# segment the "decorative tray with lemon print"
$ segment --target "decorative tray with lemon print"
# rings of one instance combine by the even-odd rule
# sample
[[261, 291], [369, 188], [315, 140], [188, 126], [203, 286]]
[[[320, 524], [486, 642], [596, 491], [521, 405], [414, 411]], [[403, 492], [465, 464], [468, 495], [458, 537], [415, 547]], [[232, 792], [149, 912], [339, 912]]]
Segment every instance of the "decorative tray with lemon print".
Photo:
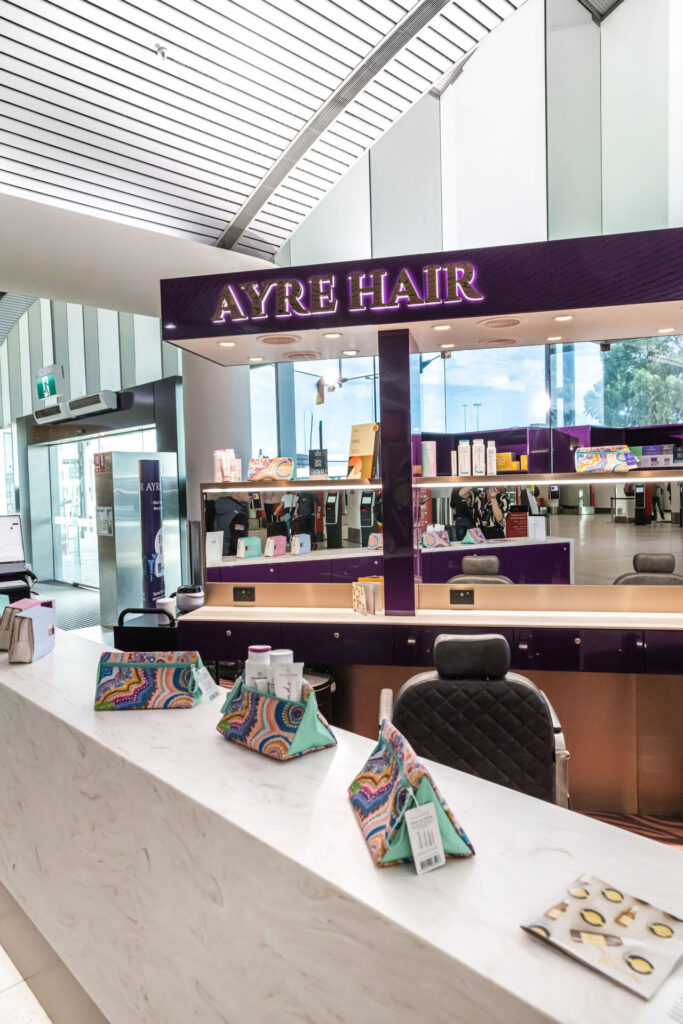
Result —
[[683, 920], [636, 898], [592, 875], [584, 874], [569, 885], [554, 903], [527, 925], [522, 926], [528, 933], [604, 974], [647, 999], [651, 997], [683, 956]]

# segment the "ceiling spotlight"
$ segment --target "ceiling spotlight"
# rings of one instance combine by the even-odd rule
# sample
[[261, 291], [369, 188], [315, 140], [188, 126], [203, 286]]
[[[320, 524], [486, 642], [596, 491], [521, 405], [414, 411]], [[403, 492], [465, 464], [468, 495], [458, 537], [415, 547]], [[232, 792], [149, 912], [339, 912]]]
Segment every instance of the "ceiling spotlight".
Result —
[[340, 338], [342, 336], [342, 332], [328, 332], [323, 334], [323, 338], [331, 340]]
[[224, 347], [229, 348], [235, 347], [235, 342], [233, 341], [221, 341], [218, 343], [220, 347]]
[[663, 334], [665, 334], [674, 333], [675, 329], [676, 328], [670, 327], [665, 328], [659, 329], [658, 333]]
[[548, 342], [557, 342], [562, 341], [562, 336], [550, 336], [546, 338]]
[[359, 350], [355, 349], [344, 349], [346, 350], [342, 350], [342, 355], [351, 357], [359, 354]]
[[167, 322], [169, 323], [164, 324], [164, 328], [168, 330], [171, 330], [176, 328], [176, 324], [172, 322]]
[[440, 344], [439, 348], [443, 350], [452, 349], [455, 347], [455, 343], [442, 343], [444, 344]]
[[436, 331], [443, 331], [450, 330], [450, 325], [448, 324], [440, 324], [436, 325], [433, 325], [432, 329]]
[[559, 315], [554, 317], [555, 321], [560, 322], [564, 322], [572, 320], [574, 316], [567, 314]]
[[264, 361], [264, 356], [253, 355], [248, 357], [248, 362], [256, 363], [260, 363]]

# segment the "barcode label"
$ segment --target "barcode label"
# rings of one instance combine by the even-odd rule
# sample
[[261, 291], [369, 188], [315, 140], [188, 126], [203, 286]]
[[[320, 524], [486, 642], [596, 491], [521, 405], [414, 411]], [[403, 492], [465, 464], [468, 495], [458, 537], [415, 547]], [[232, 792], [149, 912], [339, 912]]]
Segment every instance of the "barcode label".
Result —
[[224, 692], [221, 687], [217, 685], [208, 669], [203, 666], [196, 671], [196, 678], [205, 697], [210, 701], [224, 696]]
[[419, 874], [442, 867], [446, 859], [439, 830], [435, 806], [430, 803], [410, 809], [405, 813], [405, 818], [412, 850], [416, 871]]

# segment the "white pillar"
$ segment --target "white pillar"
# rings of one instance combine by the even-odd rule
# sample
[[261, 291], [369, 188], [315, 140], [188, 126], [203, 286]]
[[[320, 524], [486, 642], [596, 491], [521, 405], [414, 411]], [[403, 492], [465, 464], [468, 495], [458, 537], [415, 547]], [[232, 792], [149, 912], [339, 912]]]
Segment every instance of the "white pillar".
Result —
[[242, 459], [243, 476], [245, 476], [251, 452], [251, 432], [249, 366], [223, 367], [201, 357], [182, 352], [182, 366], [188, 520], [200, 520], [200, 484], [214, 480], [213, 453], [215, 448], [233, 448], [237, 457]]

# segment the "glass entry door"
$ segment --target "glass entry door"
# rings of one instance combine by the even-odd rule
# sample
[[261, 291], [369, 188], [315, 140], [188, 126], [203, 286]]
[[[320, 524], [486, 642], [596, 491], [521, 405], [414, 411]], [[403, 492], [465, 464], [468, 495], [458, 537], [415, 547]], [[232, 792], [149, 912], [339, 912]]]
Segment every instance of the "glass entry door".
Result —
[[99, 449], [99, 439], [61, 443], [53, 446], [50, 452], [50, 474], [52, 486], [53, 535], [55, 580], [95, 587], [99, 587], [98, 551], [96, 529], [94, 455]]

